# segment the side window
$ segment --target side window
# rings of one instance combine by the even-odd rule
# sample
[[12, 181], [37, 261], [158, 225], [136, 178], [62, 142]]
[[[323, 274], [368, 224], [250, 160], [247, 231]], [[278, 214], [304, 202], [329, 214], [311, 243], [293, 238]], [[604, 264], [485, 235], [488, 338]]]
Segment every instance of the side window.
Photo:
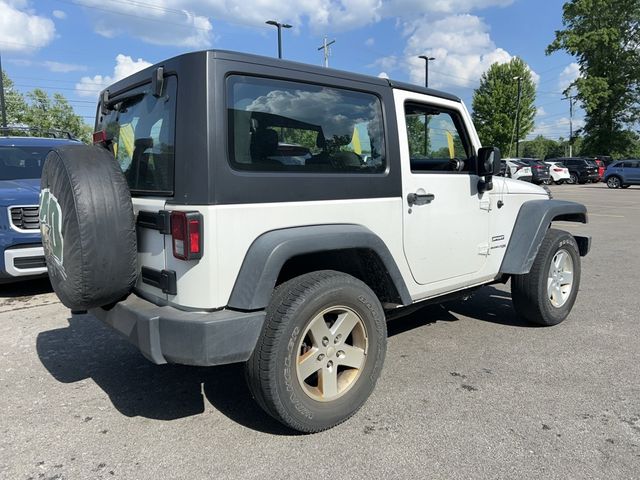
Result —
[[625, 161], [621, 166], [625, 168], [638, 168], [639, 164], [639, 162], [635, 161]]
[[372, 94], [323, 86], [265, 78], [233, 75], [227, 78], [228, 141], [231, 165], [238, 170], [337, 173], [383, 173], [386, 169], [386, 157], [381, 103], [378, 97]]
[[409, 148], [411, 171], [416, 172], [432, 171], [441, 172], [469, 172], [471, 166], [469, 161], [473, 153], [461, 119], [458, 113], [418, 104], [408, 103], [405, 107], [405, 115]]

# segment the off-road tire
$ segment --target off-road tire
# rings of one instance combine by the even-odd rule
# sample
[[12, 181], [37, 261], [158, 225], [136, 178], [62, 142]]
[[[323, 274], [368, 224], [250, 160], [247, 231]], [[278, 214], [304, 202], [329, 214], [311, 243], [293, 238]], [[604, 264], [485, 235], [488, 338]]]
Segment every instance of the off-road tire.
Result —
[[137, 243], [134, 212], [130, 192], [125, 178], [112, 153], [100, 146], [73, 145], [55, 148], [47, 155], [41, 178], [40, 220], [45, 254], [51, 284], [63, 304], [73, 310], [85, 310], [110, 304], [123, 298], [131, 291], [137, 279]]
[[[246, 377], [249, 388], [257, 403], [271, 416], [290, 428], [301, 432], [312, 433], [328, 429], [345, 421], [357, 412], [371, 394], [381, 371], [386, 352], [386, 323], [383, 309], [378, 299], [370, 288], [358, 279], [340, 272], [325, 270], [301, 275], [278, 286], [274, 292], [266, 313], [265, 323], [257, 345], [251, 357], [246, 364]], [[361, 372], [353, 384], [342, 396], [330, 401], [316, 401], [308, 395], [300, 384], [296, 370], [298, 355], [297, 347], [306, 328], [320, 312], [337, 305], [348, 307], [360, 317], [367, 333], [367, 352]]]
[[[581, 270], [579, 249], [574, 237], [566, 231], [549, 229], [545, 236], [529, 273], [520, 275], [513, 275], [511, 279], [511, 289], [514, 308], [519, 315], [534, 324], [542, 326], [551, 326], [561, 323], [569, 314], [575, 302], [579, 288]], [[559, 307], [554, 306], [551, 301], [548, 290], [548, 282], [552, 262], [555, 256], [560, 250], [564, 250], [570, 255], [573, 266], [573, 281], [570, 292], [565, 302]]]

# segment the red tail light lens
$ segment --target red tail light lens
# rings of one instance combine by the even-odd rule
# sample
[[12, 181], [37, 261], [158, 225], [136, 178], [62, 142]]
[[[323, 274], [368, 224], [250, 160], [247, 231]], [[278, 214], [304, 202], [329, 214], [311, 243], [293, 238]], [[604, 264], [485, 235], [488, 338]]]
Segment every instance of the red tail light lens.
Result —
[[174, 257], [183, 260], [193, 260], [202, 258], [203, 245], [202, 230], [202, 215], [197, 212], [187, 212], [173, 211], [170, 216], [173, 252]]
[[565, 170], [561, 168], [554, 168], [553, 171], [558, 172], [562, 172]]
[[95, 144], [102, 144], [106, 143], [107, 139], [106, 131], [102, 130], [101, 131], [97, 131], [93, 133], [92, 137], [94, 145]]

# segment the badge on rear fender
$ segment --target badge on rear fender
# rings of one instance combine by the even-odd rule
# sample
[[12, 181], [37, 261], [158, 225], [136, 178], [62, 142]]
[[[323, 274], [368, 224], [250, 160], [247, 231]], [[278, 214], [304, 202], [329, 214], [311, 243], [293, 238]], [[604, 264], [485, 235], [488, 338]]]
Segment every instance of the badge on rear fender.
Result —
[[39, 218], [43, 244], [48, 260], [53, 260], [53, 265], [48, 265], [54, 268], [63, 278], [66, 278], [66, 273], [63, 264], [63, 246], [64, 240], [62, 234], [62, 214], [60, 206], [57, 199], [47, 187], [40, 192], [40, 199]]

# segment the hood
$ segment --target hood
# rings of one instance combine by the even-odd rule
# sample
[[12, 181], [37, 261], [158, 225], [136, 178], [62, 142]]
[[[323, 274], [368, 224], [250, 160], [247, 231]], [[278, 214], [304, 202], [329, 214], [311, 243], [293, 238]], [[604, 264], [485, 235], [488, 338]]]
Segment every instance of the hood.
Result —
[[504, 193], [511, 194], [532, 194], [543, 195], [548, 198], [548, 192], [543, 188], [532, 183], [524, 181], [507, 178], [503, 178], [504, 182]]
[[35, 205], [39, 204], [40, 178], [34, 179], [6, 180], [0, 181], [0, 206], [5, 207], [15, 205]]

